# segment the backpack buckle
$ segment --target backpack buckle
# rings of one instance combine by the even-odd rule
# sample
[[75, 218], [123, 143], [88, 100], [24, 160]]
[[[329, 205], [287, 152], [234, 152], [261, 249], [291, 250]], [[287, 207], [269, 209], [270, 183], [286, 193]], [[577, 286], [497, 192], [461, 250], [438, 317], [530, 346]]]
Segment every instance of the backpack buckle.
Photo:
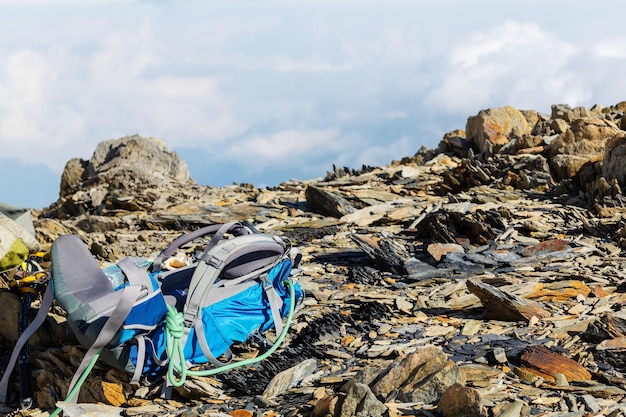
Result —
[[187, 329], [191, 329], [196, 318], [198, 311], [197, 309], [193, 309], [194, 311], [188, 311], [192, 309], [193, 308], [188, 308], [190, 309], [184, 313], [183, 318], [184, 318], [183, 323], [186, 330], [187, 332]]
[[202, 260], [208, 265], [216, 269], [220, 269], [222, 265], [224, 262], [224, 260], [213, 255], [207, 254], [206, 256], [202, 257]]

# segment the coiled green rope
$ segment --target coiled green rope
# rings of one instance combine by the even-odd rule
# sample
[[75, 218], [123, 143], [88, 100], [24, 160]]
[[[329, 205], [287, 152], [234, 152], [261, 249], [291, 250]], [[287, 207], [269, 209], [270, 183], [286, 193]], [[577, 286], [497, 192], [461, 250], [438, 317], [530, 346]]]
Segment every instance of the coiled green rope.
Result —
[[[273, 354], [280, 345], [288, 333], [291, 322], [293, 318], [295, 307], [295, 289], [294, 285], [289, 279], [283, 282], [289, 287], [290, 295], [289, 309], [282, 332], [279, 334], [274, 344], [265, 352], [257, 357], [230, 363], [226, 365], [210, 369], [195, 371], [191, 370], [187, 370], [184, 361], [183, 348], [180, 343], [179, 328], [184, 332], [183, 321], [183, 314], [174, 309], [171, 315], [168, 307], [168, 313], [165, 318], [172, 321], [171, 325], [172, 330], [170, 338], [168, 333], [166, 349], [169, 358], [167, 378], [171, 385], [177, 387], [183, 385], [187, 375], [204, 377], [217, 374], [223, 372], [236, 368], [253, 364], [261, 361]], [[166, 331], [170, 326], [169, 320], [166, 324]], [[176, 352], [176, 362], [171, 352]], [[177, 378], [174, 374], [174, 370], [180, 374]]]
[[[179, 387], [184, 384], [187, 374], [187, 369], [185, 365], [184, 350], [181, 339], [184, 335], [184, 317], [183, 313], [178, 311], [174, 306], [167, 305], [166, 324], [166, 352], [169, 359], [168, 365], [167, 378], [170, 384], [175, 387]], [[181, 374], [176, 378], [175, 371], [177, 371]]]

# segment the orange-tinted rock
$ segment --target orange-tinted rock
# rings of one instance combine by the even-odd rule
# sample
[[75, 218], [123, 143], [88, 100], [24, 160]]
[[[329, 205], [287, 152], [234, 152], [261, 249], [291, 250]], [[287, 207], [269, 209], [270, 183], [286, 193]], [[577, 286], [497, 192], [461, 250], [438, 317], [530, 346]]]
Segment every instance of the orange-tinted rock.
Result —
[[527, 348], [521, 353], [520, 358], [522, 364], [538, 372], [542, 375], [547, 375], [553, 380], [555, 374], [562, 373], [568, 381], [572, 381], [591, 380], [591, 374], [587, 369], [574, 360], [558, 353], [553, 352], [544, 346], [540, 345], [538, 346], [532, 346]]
[[614, 137], [620, 130], [614, 123], [604, 119], [594, 118], [579, 118], [572, 121], [568, 130], [562, 134], [550, 144], [550, 165], [558, 181], [559, 180], [573, 178], [586, 163], [600, 162], [604, 159], [606, 145], [610, 138]]
[[123, 389], [122, 384], [118, 383], [114, 383], [102, 381], [102, 387], [103, 395], [109, 404], [115, 406], [119, 406], [126, 403], [126, 398]]
[[491, 108], [486, 110], [482, 110], [476, 115], [468, 118], [466, 126], [466, 134], [467, 138], [473, 141], [474, 147], [480, 152], [484, 152], [492, 148], [493, 146], [504, 145], [508, 143], [512, 134], [520, 137], [531, 132], [532, 128], [523, 113], [516, 109], [508, 105], [500, 108]]
[[570, 248], [570, 242], [562, 239], [552, 239], [544, 241], [537, 244], [525, 247], [521, 252], [522, 255], [526, 257], [533, 256], [541, 255], [553, 252], [565, 250]]
[[437, 261], [439, 261], [449, 253], [460, 252], [465, 252], [462, 246], [458, 244], [454, 244], [452, 243], [448, 244], [440, 243], [435, 243], [428, 245], [427, 250], [430, 255]]
[[542, 301], [564, 301], [574, 299], [580, 295], [587, 297], [591, 292], [591, 288], [587, 286], [584, 282], [577, 280], [569, 280], [565, 281], [558, 281], [544, 284], [542, 283], [537, 284], [530, 294], [525, 295], [525, 298], [532, 299], [538, 299]]
[[254, 415], [251, 411], [244, 409], [238, 409], [229, 413], [230, 416], [233, 417], [253, 417]]

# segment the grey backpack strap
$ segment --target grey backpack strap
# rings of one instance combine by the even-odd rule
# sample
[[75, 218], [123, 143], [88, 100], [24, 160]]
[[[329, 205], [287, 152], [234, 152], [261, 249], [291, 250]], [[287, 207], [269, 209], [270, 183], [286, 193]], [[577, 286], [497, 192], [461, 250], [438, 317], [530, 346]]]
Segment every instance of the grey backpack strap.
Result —
[[268, 278], [266, 274], [263, 279], [263, 288], [268, 299], [276, 332], [276, 335], [280, 335], [283, 329], [283, 325], [282, 318], [280, 314], [280, 310], [284, 303], [280, 296], [278, 294], [272, 282]]
[[228, 254], [220, 250], [217, 254], [209, 258], [202, 259], [198, 264], [192, 276], [189, 287], [188, 294], [183, 311], [186, 334], [190, 330], [201, 308], [201, 301], [206, 292], [213, 284], [222, 270]]
[[[119, 291], [120, 295], [119, 300], [114, 309], [105, 323], [96, 339], [86, 353], [69, 386], [68, 392], [71, 392], [95, 355], [99, 353], [113, 338], [123, 324], [126, 318], [133, 307], [143, 288], [138, 285], [131, 285], [125, 287]], [[76, 395], [72, 398], [73, 403], [77, 401], [78, 396]]]
[[[149, 355], [154, 363], [162, 367], [167, 365], [168, 359], [161, 360], [158, 356], [153, 342], [150, 337], [140, 334], [134, 337], [137, 344], [137, 359], [134, 372], [130, 382], [133, 383], [139, 383], [146, 361], [147, 356]], [[149, 345], [149, 351], [146, 346]]]
[[52, 303], [54, 296], [51, 283], [49, 283], [45, 292], [38, 312], [32, 323], [29, 325], [18, 339], [14, 348], [8, 364], [0, 383], [0, 403], [4, 404], [6, 401], [9, 379], [12, 372], [18, 359], [20, 352], [25, 344], [28, 343], [29, 338], [33, 335], [46, 319], [48, 311]]
[[152, 293], [154, 291], [152, 282], [150, 279], [146, 270], [136, 265], [132, 258], [124, 258], [117, 263], [117, 265], [122, 271], [126, 277], [130, 285], [138, 285], [142, 286], [147, 290], [148, 294]]
[[220, 223], [215, 225], [211, 225], [180, 236], [173, 241], [157, 256], [153, 262], [152, 270], [156, 272], [160, 271], [161, 263], [171, 256], [182, 246], [196, 239], [205, 235], [214, 233], [221, 227]]
[[[155, 259], [152, 266], [152, 271], [159, 272], [162, 264], [165, 260], [171, 256], [182, 246], [190, 242], [203, 236], [216, 233], [226, 225], [224, 224], [214, 224], [180, 236], [170, 243]], [[236, 222], [226, 223], [230, 225], [222, 234], [222, 238], [225, 231], [230, 231], [239, 236], [239, 235], [250, 234], [250, 230], [241, 224]]]
[[226, 233], [232, 229], [242, 228], [243, 227], [240, 223], [236, 222], [230, 222], [224, 224], [216, 231], [211, 240], [203, 251], [199, 256], [199, 258], [205, 257], [207, 253], [221, 241]]
[[140, 378], [142, 374], [143, 368], [145, 364], [146, 354], [145, 337], [142, 335], [138, 335], [134, 337], [137, 344], [137, 358], [133, 375], [130, 381], [131, 384], [139, 383]]
[[213, 354], [207, 342], [203, 324], [201, 320], [197, 320], [194, 327], [197, 339], [203, 353], [209, 362], [215, 366], [220, 367], [228, 364], [232, 358], [232, 354], [229, 348], [225, 354], [228, 358], [227, 362], [223, 362], [217, 359]]

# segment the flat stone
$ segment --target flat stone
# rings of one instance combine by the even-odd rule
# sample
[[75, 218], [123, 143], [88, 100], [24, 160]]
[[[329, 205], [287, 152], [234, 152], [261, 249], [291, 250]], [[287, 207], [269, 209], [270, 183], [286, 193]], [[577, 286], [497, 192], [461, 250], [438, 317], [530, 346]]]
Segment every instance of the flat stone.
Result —
[[449, 253], [464, 253], [464, 249], [461, 245], [455, 244], [447, 244], [435, 243], [429, 245], [427, 249], [428, 253], [437, 261], [439, 261]]
[[77, 417], [81, 416], [90, 417], [111, 417], [122, 416], [125, 410], [123, 408], [100, 404], [95, 404], [85, 403], [79, 404], [64, 402], [58, 402], [57, 406], [63, 410], [63, 415], [69, 417]]
[[512, 321], [529, 320], [533, 317], [543, 318], [547, 317], [551, 314], [544, 309], [537, 303], [512, 294], [507, 293], [490, 285], [477, 281], [467, 280], [466, 284], [469, 290], [478, 297], [486, 308], [489, 317], [496, 319]]

